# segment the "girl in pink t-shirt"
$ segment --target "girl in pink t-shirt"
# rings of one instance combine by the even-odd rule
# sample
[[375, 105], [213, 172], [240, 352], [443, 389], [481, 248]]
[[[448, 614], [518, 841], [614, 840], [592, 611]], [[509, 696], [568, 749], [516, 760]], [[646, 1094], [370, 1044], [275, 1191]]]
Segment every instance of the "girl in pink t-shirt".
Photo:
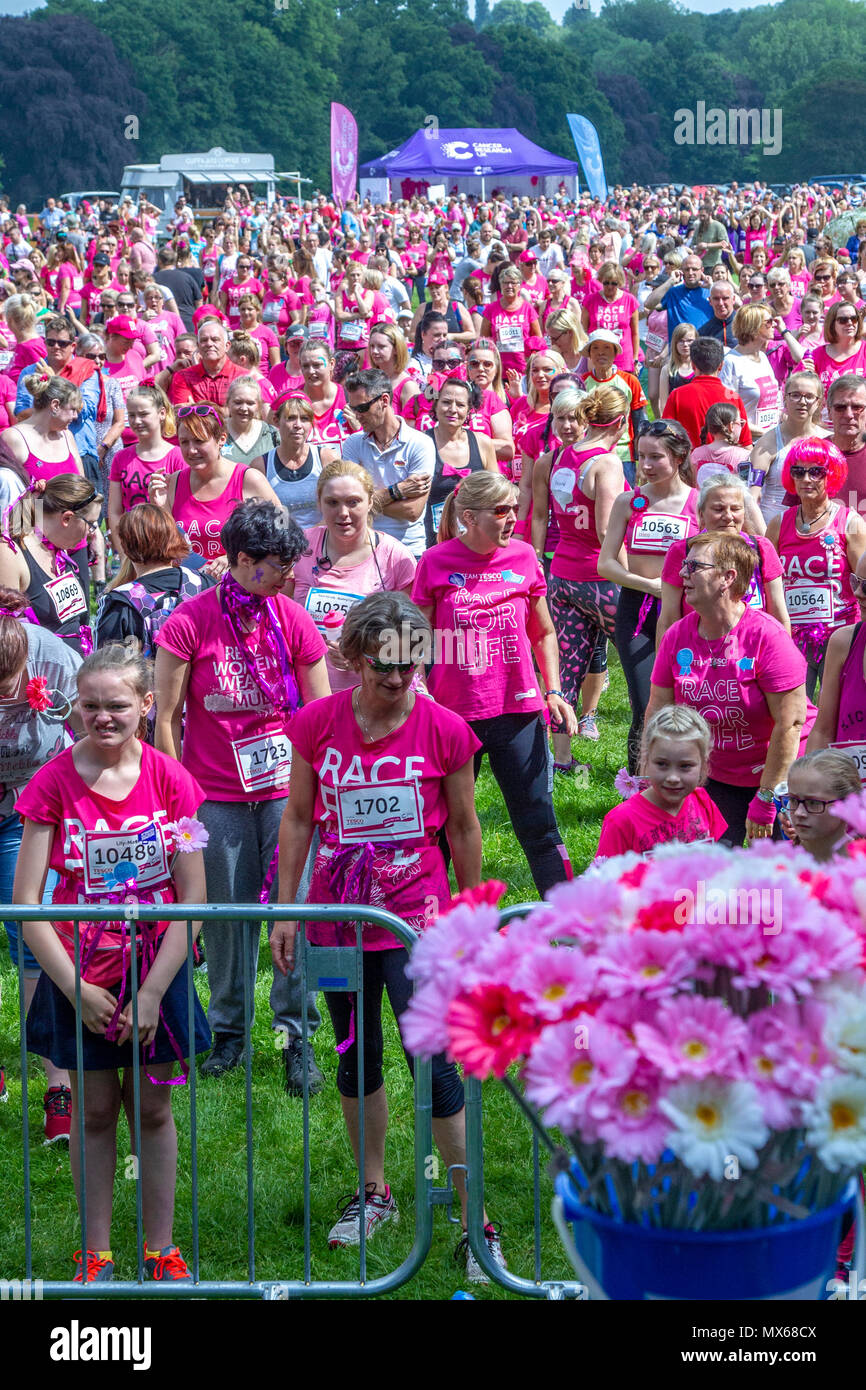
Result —
[[494, 339], [500, 354], [503, 374], [514, 372], [519, 378], [525, 370], [527, 358], [526, 351], [527, 339], [541, 337], [541, 331], [537, 311], [521, 296], [522, 279], [518, 269], [514, 265], [500, 272], [500, 296], [485, 307], [480, 337]]
[[[278, 901], [295, 901], [315, 828], [320, 836], [308, 898], [313, 903], [373, 904], [397, 914], [421, 933], [451, 904], [447, 870], [440, 843], [442, 830], [450, 845], [459, 890], [478, 884], [481, 865], [481, 834], [474, 806], [473, 759], [480, 742], [462, 718], [414, 689], [415, 673], [431, 644], [430, 627], [404, 594], [373, 594], [348, 613], [340, 640], [342, 655], [359, 677], [359, 685], [311, 704], [296, 715], [288, 733], [294, 752], [289, 802], [281, 826]], [[367, 1236], [398, 1214], [385, 1173], [385, 1132], [387, 1116], [382, 1059], [381, 1001], [385, 988], [399, 1023], [411, 998], [408, 949], [385, 928], [368, 924], [361, 928], [365, 1006], [363, 1011], [365, 1111], [381, 1118], [368, 1126], [364, 1158]], [[463, 1089], [454, 1065], [440, 1053], [432, 1059], [432, 1105], [434, 1135], [447, 1164], [463, 1163]], [[325, 992], [340, 1055], [337, 1082], [350, 1135], [357, 1137], [357, 1098], [361, 1092], [356, 1031], [360, 1026], [353, 994]], [[275, 964], [282, 973], [294, 966], [296, 922], [276, 922], [270, 941]], [[328, 1239], [332, 1247], [357, 1243], [360, 1214], [357, 1195], [348, 1200]], [[319, 946], [355, 943], [355, 923], [308, 923], [308, 939]]]
[[688, 843], [720, 840], [728, 825], [702, 784], [706, 779], [712, 734], [708, 724], [696, 710], [680, 705], [663, 707], [649, 722], [644, 731], [642, 755], [642, 785], [638, 791], [635, 781], [625, 800], [604, 817], [597, 855], [601, 859], [630, 852], [651, 855], [657, 845], [671, 842]]
[[[169, 1078], [175, 1061], [208, 1048], [209, 1034], [194, 990], [195, 1035], [188, 1032], [187, 927], [184, 921], [141, 923], [138, 928], [138, 1036], [133, 1043], [128, 928], [125, 922], [80, 923], [81, 1015], [75, 1018], [76, 973], [73, 922], [43, 921], [24, 924], [24, 937], [43, 969], [26, 1022], [28, 1047], [72, 1073], [72, 1132], [77, 1134], [77, 1033], [83, 1049], [84, 1156], [71, 1144], [75, 1175], [86, 1158], [88, 1250], [77, 1253], [79, 1282], [111, 1279], [114, 1266], [110, 1237], [117, 1123], [93, 1126], [90, 1118], [132, 1109], [132, 1068], [135, 1048], [144, 1048], [140, 1081], [141, 1167], [146, 1269], [153, 1278], [186, 1279], [189, 1273], [173, 1242], [171, 1228], [176, 1170]], [[39, 905], [49, 867], [60, 876], [52, 898], [56, 910], [60, 904], [201, 903], [206, 896], [199, 823], [194, 819], [204, 794], [181, 764], [142, 742], [139, 736], [153, 700], [150, 664], [115, 643], [89, 656], [78, 672], [79, 708], [86, 736], [36, 772], [15, 806], [25, 823], [12, 897], [21, 905]]]
[[168, 476], [186, 467], [180, 450], [165, 439], [164, 431], [173, 436], [175, 428], [173, 412], [165, 394], [159, 387], [142, 383], [129, 392], [126, 404], [130, 428], [137, 441], [135, 445], [119, 450], [112, 460], [109, 476], [108, 522], [110, 531], [115, 534], [120, 517], [135, 506], [148, 500], [148, 479], [156, 470]]
[[584, 330], [589, 334], [600, 328], [618, 333], [621, 346], [614, 360], [614, 366], [633, 373], [638, 349], [638, 321], [639, 307], [637, 299], [625, 290], [625, 276], [620, 266], [611, 261], [606, 261], [598, 272], [599, 292], [587, 294], [583, 304], [582, 319]]

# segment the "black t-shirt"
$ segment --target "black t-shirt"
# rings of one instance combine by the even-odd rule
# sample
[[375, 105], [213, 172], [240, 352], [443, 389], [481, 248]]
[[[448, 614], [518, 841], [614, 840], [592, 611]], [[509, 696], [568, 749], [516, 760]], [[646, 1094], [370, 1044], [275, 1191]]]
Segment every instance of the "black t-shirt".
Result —
[[153, 277], [155, 282], [169, 289], [177, 305], [178, 313], [188, 331], [193, 331], [192, 315], [201, 296], [194, 278], [184, 269], [166, 269], [157, 271]]

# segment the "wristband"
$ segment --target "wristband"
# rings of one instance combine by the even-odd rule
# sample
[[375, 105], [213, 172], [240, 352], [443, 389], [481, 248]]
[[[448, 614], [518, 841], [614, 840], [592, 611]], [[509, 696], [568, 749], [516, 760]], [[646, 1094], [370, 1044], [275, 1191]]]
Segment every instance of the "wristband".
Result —
[[766, 479], [766, 473], [765, 471], [750, 465], [748, 472], [748, 485], [762, 488]]
[[772, 799], [768, 802], [764, 801], [756, 794], [748, 805], [746, 817], [757, 825], [771, 827], [775, 821], [777, 812], [775, 804]]
[[388, 487], [389, 496], [393, 502], [401, 502], [403, 499], [399, 489], [399, 484], [393, 484]]
[[545, 699], [548, 699], [552, 696], [557, 696], [561, 698], [564, 698], [562, 690], [556, 689], [549, 689], [546, 693]]

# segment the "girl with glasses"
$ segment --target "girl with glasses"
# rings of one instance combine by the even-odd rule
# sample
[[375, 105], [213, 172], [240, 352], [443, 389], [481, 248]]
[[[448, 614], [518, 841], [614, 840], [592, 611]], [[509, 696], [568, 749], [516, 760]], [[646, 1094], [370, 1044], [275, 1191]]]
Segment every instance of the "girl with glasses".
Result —
[[782, 482], [788, 491], [797, 492], [798, 506], [788, 508], [768, 524], [767, 537], [775, 546], [782, 560], [785, 596], [791, 621], [793, 639], [809, 663], [805, 686], [811, 699], [823, 670], [828, 639], [833, 631], [852, 622], [857, 610], [850, 580], [866, 547], [866, 524], [856, 511], [833, 500], [847, 478], [847, 464], [843, 454], [826, 438], [814, 438], [797, 442], [788, 452], [782, 469]]
[[787, 781], [787, 821], [790, 827], [789, 838], [806, 850], [819, 862], [829, 862], [858, 836], [852, 833], [850, 825], [833, 812], [835, 803], [862, 791], [862, 782], [858, 763], [841, 748], [824, 747], [815, 739], [813, 730], [806, 754], [791, 765]]

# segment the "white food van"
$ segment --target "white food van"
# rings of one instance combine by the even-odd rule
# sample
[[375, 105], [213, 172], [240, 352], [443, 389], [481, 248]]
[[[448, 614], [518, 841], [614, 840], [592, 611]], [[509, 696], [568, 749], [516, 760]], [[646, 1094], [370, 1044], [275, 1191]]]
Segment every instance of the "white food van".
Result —
[[167, 236], [167, 225], [173, 214], [176, 201], [182, 195], [197, 216], [209, 217], [221, 212], [228, 188], [244, 184], [254, 198], [266, 200], [269, 208], [275, 198], [276, 178], [273, 155], [268, 154], [232, 153], [216, 147], [206, 153], [163, 156], [158, 164], [134, 164], [125, 167], [121, 183], [121, 196], [130, 195], [137, 204], [142, 196], [161, 211], [157, 232], [159, 236]]

